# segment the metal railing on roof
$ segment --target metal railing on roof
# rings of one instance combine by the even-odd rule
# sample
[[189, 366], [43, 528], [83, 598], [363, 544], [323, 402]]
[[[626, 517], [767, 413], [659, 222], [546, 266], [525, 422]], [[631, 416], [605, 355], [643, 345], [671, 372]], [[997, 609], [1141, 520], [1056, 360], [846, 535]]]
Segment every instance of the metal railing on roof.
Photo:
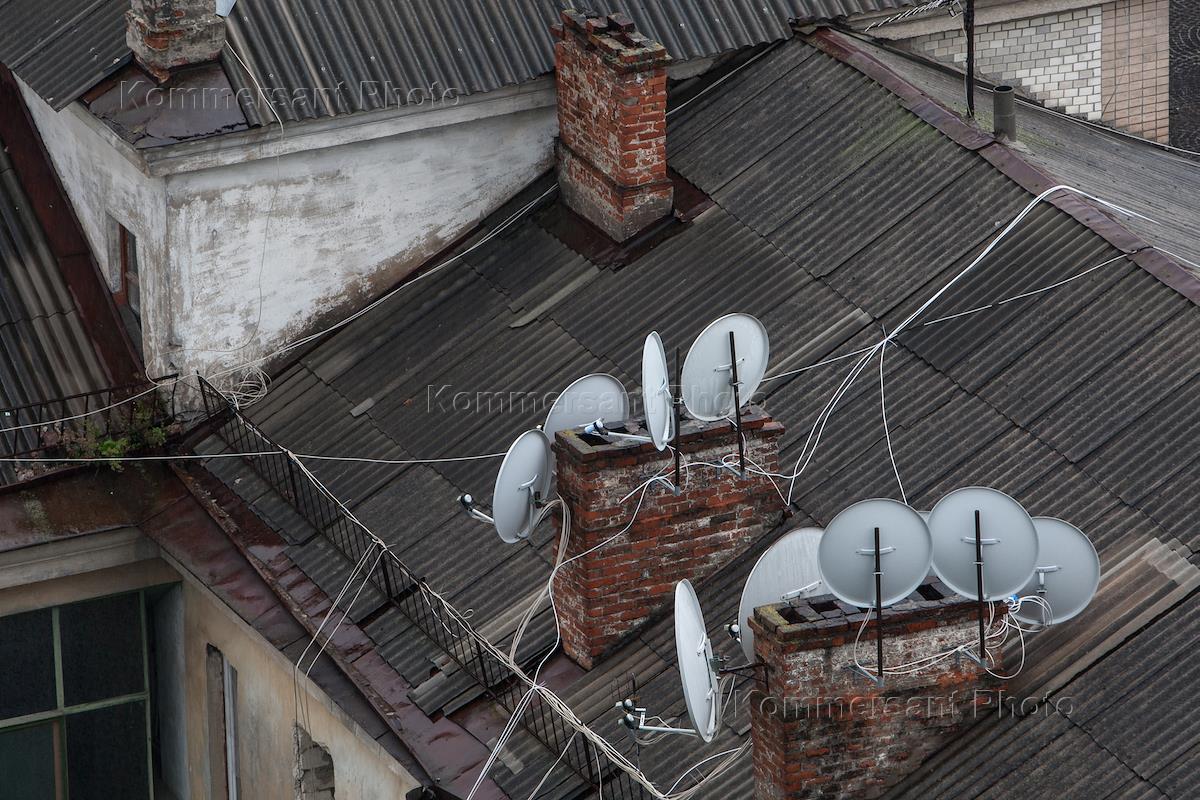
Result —
[[[160, 447], [175, 430], [177, 419], [174, 374], [155, 379], [115, 386], [8, 408], [0, 408], [0, 459], [29, 458], [29, 463], [0, 463], [0, 485], [25, 480], [72, 464], [63, 462], [53, 462], [53, 458], [99, 458], [131, 455]], [[170, 393], [158, 391], [157, 387], [170, 383]]]
[[[220, 391], [201, 378], [200, 388], [211, 431], [235, 452], [252, 453], [275, 450], [279, 453], [242, 460], [353, 566], [368, 557], [376, 545], [369, 533], [347, 515], [336, 499], [308, 477], [292, 456], [238, 411]], [[503, 661], [478, 644], [479, 634], [462, 615], [456, 612], [420, 577], [389, 550], [370, 575], [370, 582], [393, 606], [509, 714], [520, 706], [528, 688]], [[526, 706], [519, 724], [583, 783], [581, 790], [603, 786], [603, 796], [619, 800], [641, 800], [650, 794], [627, 773], [600, 754], [536, 693]], [[562, 781], [562, 775], [551, 786]]]

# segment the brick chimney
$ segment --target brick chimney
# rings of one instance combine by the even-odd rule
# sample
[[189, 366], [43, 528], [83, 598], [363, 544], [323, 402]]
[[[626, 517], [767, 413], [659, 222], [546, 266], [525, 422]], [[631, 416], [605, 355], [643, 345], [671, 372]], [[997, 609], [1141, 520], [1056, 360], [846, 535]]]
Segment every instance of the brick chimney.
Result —
[[561, 23], [553, 26], [559, 127], [558, 162], [559, 183], [567, 205], [620, 243], [672, 211], [673, 189], [667, 174], [666, 143], [666, 64], [671, 60], [664, 47], [637, 32], [628, 16], [617, 14], [596, 18], [569, 10], [562, 12]]
[[[966, 656], [952, 656], [911, 675], [888, 675], [882, 688], [846, 668], [853, 663], [852, 650], [864, 613], [828, 595], [797, 603], [760, 606], [749, 621], [754, 634], [757, 660], [762, 661], [750, 702], [756, 800], [794, 800], [823, 797], [875, 798], [881, 795], [979, 714], [997, 713], [1002, 685]], [[929, 582], [902, 603], [884, 610], [885, 664], [900, 666], [978, 639], [976, 602], [955, 596], [943, 584]], [[863, 633], [859, 648], [859, 660], [869, 671], [875, 667], [875, 620]], [[997, 603], [996, 614], [1005, 612]]]
[[[748, 473], [744, 479], [726, 470], [696, 467], [686, 471], [686, 483], [678, 496], [664, 484], [651, 485], [633, 526], [625, 535], [564, 567], [555, 582], [555, 602], [559, 613], [564, 651], [586, 669], [669, 603], [677, 581], [685, 578], [695, 581], [714, 573], [782, 520], [783, 503], [769, 479]], [[668, 452], [658, 452], [652, 445], [626, 442], [610, 444], [572, 432], [556, 434], [557, 492], [571, 510], [572, 522], [567, 558], [587, 551], [620, 531], [629, 522], [638, 498], [621, 501], [634, 488], [672, 462]], [[684, 421], [678, 443], [684, 462], [716, 462], [737, 449], [730, 423]], [[742, 416], [748, 458], [768, 472], [777, 472], [779, 440], [784, 428], [759, 409], [751, 408]]]
[[166, 81], [175, 68], [217, 60], [225, 41], [225, 20], [215, 14], [216, 0], [131, 0], [131, 8], [126, 13], [126, 41], [138, 63], [160, 82]]

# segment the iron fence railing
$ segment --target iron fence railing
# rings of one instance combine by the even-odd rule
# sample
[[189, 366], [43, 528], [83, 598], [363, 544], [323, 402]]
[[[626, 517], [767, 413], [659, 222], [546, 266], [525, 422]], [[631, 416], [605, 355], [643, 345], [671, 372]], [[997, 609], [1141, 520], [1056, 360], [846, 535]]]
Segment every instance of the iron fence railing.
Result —
[[[248, 465], [299, 513], [302, 518], [354, 565], [368, 557], [377, 546], [370, 534], [353, 518], [329, 492], [307, 476], [307, 470], [236, 409], [217, 389], [200, 379], [201, 392], [213, 433], [235, 452], [271, 454], [244, 458]], [[520, 705], [529, 688], [504, 661], [481, 644], [481, 636], [423, 580], [388, 550], [369, 577], [375, 588], [421, 632], [487, 693], [497, 704], [510, 714]], [[619, 800], [640, 800], [650, 795], [633, 777], [594, 749], [583, 736], [538, 694], [533, 695], [519, 723], [544, 746], [552, 758], [557, 758], [586, 785], [582, 788], [603, 786], [603, 796]]]
[[[177, 416], [174, 375], [7, 408], [0, 408], [0, 459], [28, 458], [32, 460], [18, 464], [6, 462], [0, 472], [0, 483], [28, 477], [63, 466], [54, 458], [114, 458], [161, 447], [174, 431]], [[169, 391], [158, 387], [169, 386]]]

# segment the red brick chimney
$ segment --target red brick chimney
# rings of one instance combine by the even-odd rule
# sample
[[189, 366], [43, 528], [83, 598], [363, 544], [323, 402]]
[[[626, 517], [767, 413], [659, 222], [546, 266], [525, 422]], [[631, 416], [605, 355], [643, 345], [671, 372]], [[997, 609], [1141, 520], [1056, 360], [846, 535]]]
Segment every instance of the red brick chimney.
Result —
[[637, 32], [630, 18], [620, 13], [597, 19], [569, 10], [561, 12], [562, 23], [553, 26], [559, 126], [558, 166], [559, 184], [568, 206], [620, 243], [672, 211], [673, 189], [667, 174], [666, 143], [666, 64], [671, 60], [664, 47]]
[[[759, 607], [749, 622], [754, 634], [757, 660], [762, 662], [750, 701], [756, 800], [794, 800], [831, 797], [875, 798], [899, 781], [978, 714], [997, 713], [1001, 686], [967, 656], [953, 655], [910, 675], [888, 675], [882, 688], [847, 668], [864, 613], [828, 595], [797, 603]], [[899, 666], [977, 640], [977, 603], [954, 595], [940, 583], [924, 584], [912, 597], [884, 611], [885, 665]], [[869, 671], [875, 668], [875, 620], [862, 634], [858, 658]], [[996, 614], [1004, 613], [1003, 604], [997, 604]]]
[[[559, 615], [564, 651], [586, 669], [669, 603], [677, 581], [685, 578], [695, 581], [715, 572], [782, 520], [783, 502], [769, 479], [748, 473], [744, 479], [728, 471], [698, 466], [686, 471], [686, 483], [678, 495], [661, 483], [650, 486], [633, 526], [625, 535], [562, 568], [555, 582], [554, 598]], [[556, 436], [557, 491], [572, 512], [572, 526], [567, 552], [568, 559], [593, 548], [628, 525], [638, 496], [622, 501], [629, 492], [672, 461], [670, 455], [649, 444], [625, 443], [607, 444], [569, 431]], [[730, 423], [684, 421], [679, 439], [683, 462], [716, 462], [737, 449]], [[759, 410], [750, 407], [742, 417], [748, 459], [769, 472], [777, 472], [779, 440], [784, 427]]]
[[215, 14], [216, 0], [131, 0], [131, 8], [126, 13], [126, 41], [138, 63], [160, 82], [167, 81], [172, 70], [180, 67], [214, 61], [218, 58], [225, 41], [225, 20]]

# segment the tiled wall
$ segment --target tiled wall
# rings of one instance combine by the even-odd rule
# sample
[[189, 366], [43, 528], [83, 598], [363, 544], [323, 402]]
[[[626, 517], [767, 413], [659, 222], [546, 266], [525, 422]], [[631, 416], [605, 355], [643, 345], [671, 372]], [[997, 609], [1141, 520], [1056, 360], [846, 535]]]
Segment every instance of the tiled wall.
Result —
[[1169, 75], [1169, 49], [1168, 42], [1169, 0], [1120, 0], [1103, 6], [1103, 32], [1102, 89], [1104, 101], [1102, 117], [1105, 121], [1137, 134], [1164, 142], [1168, 141], [1169, 103], [1168, 85]]
[[[1170, 94], [1169, 11], [1172, 0], [1119, 0], [1111, 3], [1042, 16], [977, 26], [977, 72], [992, 81], [1016, 84], [1051, 107], [1113, 125], [1162, 142], [1169, 141]], [[965, 43], [961, 28], [903, 40], [903, 44], [916, 52], [962, 67], [965, 61]], [[1200, 49], [1200, 36], [1195, 44], [1176, 45], [1175, 59], [1182, 58], [1180, 51], [1187, 48], [1199, 64], [1195, 51]], [[1178, 6], [1190, 4], [1200, 7], [1200, 0], [1175, 0], [1175, 19], [1185, 19]], [[1184, 82], [1176, 75], [1176, 99], [1185, 96]], [[1175, 37], [1178, 43], [1194, 37]]]
[[[1101, 73], [1101, 7], [1095, 7], [976, 27], [977, 73], [994, 80], [1019, 85], [1032, 95], [1057, 108], [1092, 119], [1100, 119], [1102, 106]], [[905, 45], [930, 57], [962, 66], [965, 62], [965, 38], [960, 28], [905, 40]]]

